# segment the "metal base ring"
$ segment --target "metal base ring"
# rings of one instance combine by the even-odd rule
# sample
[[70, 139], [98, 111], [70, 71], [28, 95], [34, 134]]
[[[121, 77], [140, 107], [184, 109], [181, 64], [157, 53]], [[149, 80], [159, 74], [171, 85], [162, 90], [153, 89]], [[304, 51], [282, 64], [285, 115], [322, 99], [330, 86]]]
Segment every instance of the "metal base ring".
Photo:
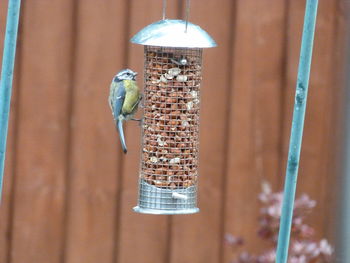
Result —
[[148, 214], [161, 215], [166, 215], [185, 214], [192, 214], [197, 213], [199, 212], [199, 208], [184, 209], [178, 210], [160, 210], [156, 209], [142, 208], [138, 206], [137, 206], [133, 208], [134, 211], [138, 213]]

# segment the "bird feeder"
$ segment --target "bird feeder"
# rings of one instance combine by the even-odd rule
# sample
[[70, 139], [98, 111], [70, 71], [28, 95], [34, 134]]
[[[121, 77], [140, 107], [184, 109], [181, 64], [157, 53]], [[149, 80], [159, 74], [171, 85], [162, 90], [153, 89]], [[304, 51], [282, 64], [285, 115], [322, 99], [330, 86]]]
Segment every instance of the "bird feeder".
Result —
[[199, 162], [200, 88], [202, 73], [202, 49], [216, 46], [215, 41], [202, 29], [198, 26], [183, 20], [175, 20], [163, 19], [144, 28], [130, 40], [134, 43], [144, 45], [144, 79], [142, 137], [138, 206], [134, 208], [135, 212], [154, 214], [189, 214], [198, 212], [197, 203], [198, 168]]

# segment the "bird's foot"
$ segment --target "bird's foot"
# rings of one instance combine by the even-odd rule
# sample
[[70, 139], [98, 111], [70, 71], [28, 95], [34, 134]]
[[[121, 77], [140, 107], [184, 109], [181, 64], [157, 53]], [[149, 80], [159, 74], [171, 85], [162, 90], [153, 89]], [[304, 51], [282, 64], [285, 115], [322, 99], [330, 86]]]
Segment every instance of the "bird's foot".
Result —
[[141, 127], [143, 122], [143, 119], [136, 119], [132, 118], [131, 120], [139, 122], [139, 126]]

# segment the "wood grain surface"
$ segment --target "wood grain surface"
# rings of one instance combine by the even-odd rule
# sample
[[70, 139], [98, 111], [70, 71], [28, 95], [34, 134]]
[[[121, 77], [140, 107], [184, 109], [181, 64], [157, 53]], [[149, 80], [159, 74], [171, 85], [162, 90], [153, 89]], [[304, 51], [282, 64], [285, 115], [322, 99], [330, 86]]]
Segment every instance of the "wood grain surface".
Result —
[[[201, 108], [199, 214], [175, 216], [158, 216], [135, 214], [132, 209], [137, 203], [138, 174], [140, 153], [140, 128], [136, 122], [126, 123], [127, 156], [122, 153], [107, 100], [110, 82], [116, 72], [127, 67], [139, 72], [138, 83], [142, 89], [143, 47], [129, 42], [130, 38], [142, 28], [162, 18], [162, 0], [156, 0], [90, 0], [80, 1], [58, 0], [44, 1], [23, 1], [22, 7], [8, 142], [3, 200], [0, 209], [0, 263], [136, 263], [229, 263], [238, 252], [224, 244], [224, 233], [231, 233], [245, 238], [247, 251], [260, 252], [267, 246], [256, 236], [260, 204], [257, 198], [262, 182], [269, 181], [275, 191], [282, 189], [288, 149], [303, 20], [305, 0], [191, 0], [190, 21], [201, 26], [216, 40], [218, 47], [204, 50]], [[336, 202], [336, 179], [341, 129], [342, 83], [344, 64], [345, 0], [320, 1], [298, 185], [298, 194], [307, 193], [317, 201], [317, 207], [307, 222], [316, 229], [316, 237], [333, 238], [335, 220], [333, 213]], [[167, 18], [185, 18], [185, 0], [168, 1]], [[1, 53], [6, 20], [7, 1], [0, 1], [0, 47]]]

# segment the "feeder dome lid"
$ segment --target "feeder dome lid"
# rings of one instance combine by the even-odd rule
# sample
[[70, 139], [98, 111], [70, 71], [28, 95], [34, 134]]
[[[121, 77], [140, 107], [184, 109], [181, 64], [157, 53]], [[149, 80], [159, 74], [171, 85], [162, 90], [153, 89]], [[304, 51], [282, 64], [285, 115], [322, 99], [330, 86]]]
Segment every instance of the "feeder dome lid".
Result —
[[164, 19], [151, 24], [147, 26], [140, 31], [132, 37], [131, 42], [137, 44], [153, 46], [171, 47], [192, 48], [208, 48], [217, 46], [217, 45], [213, 38], [209, 36], [209, 34], [197, 25], [188, 22], [186, 31], [186, 21], [182, 20], [174, 20]]

